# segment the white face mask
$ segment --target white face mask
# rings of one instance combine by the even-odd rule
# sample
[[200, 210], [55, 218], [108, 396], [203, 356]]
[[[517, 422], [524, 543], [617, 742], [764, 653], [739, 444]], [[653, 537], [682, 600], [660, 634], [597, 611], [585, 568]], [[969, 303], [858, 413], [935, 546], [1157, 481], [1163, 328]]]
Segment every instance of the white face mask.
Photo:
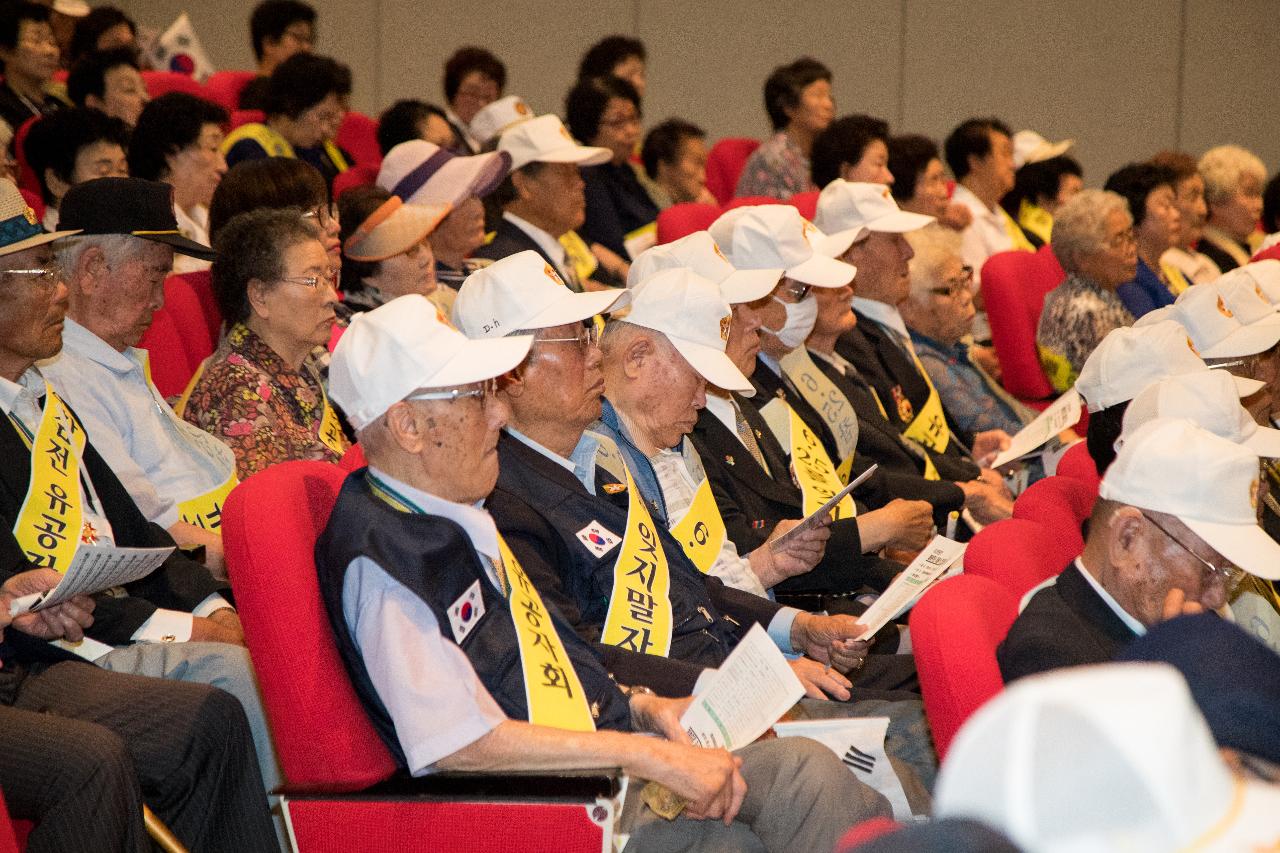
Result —
[[782, 328], [775, 331], [762, 326], [760, 331], [769, 333], [790, 350], [802, 346], [815, 327], [818, 312], [817, 299], [810, 294], [798, 303], [785, 302], [776, 296], [772, 298], [785, 308], [786, 318]]

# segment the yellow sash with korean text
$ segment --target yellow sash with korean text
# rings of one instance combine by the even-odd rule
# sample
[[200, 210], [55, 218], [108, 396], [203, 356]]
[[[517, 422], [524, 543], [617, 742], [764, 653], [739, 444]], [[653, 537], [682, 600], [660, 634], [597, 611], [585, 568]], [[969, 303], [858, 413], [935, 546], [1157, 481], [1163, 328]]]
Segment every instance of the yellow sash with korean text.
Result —
[[637, 652], [665, 657], [669, 654], [673, 623], [670, 595], [670, 572], [668, 561], [651, 515], [616, 445], [605, 436], [595, 435], [600, 443], [596, 462], [625, 482], [628, 499], [626, 530], [614, 565], [614, 579], [601, 642]]
[[319, 430], [319, 440], [340, 457], [349, 449], [350, 444], [343, 431], [339, 420], [324, 391], [323, 387], [317, 378], [317, 385], [320, 389], [321, 399], [323, 410]]
[[841, 469], [847, 469], [851, 463], [856, 450], [859, 428], [857, 417], [849, 400], [816, 364], [803, 346], [793, 350], [778, 362], [783, 373], [800, 395], [819, 415], [835, 437]]
[[904, 431], [904, 435], [940, 453], [945, 452], [950, 442], [950, 434], [940, 397], [927, 372], [914, 350], [910, 350], [911, 355], [917, 369], [929, 389], [928, 397], [915, 417]]
[[[925, 479], [936, 481], [942, 479], [927, 451], [916, 443], [910, 443], [909, 447], [921, 457], [924, 463], [924, 470], [923, 475]], [[887, 412], [878, 394], [873, 386], [867, 386], [882, 417], [888, 422]], [[847, 481], [849, 472], [844, 472], [843, 477]]]
[[[783, 398], [776, 398], [762, 408], [761, 413], [776, 438], [789, 453], [791, 471], [802, 493], [803, 501], [802, 513], [807, 516], [817, 510], [844, 487], [835, 468], [817, 436]], [[851, 496], [845, 495], [831, 513], [833, 520], [856, 517], [856, 508]]]
[[[516, 631], [530, 723], [577, 731], [595, 731], [595, 726], [584, 690], [539, 594], [499, 533], [497, 539], [502, 564], [494, 564]], [[406, 498], [371, 474], [366, 474], [366, 480], [373, 495], [395, 509], [405, 513], [423, 514], [422, 510]]]
[[219, 530], [221, 526], [222, 507], [227, 497], [239, 482], [234, 471], [223, 484], [206, 493], [179, 503], [178, 508], [181, 521], [206, 530]]
[[12, 532], [27, 558], [34, 566], [52, 568], [61, 572], [67, 571], [80, 544], [83, 521], [83, 511], [79, 467], [86, 441], [85, 431], [67, 406], [46, 382], [46, 401], [36, 433], [33, 437], [16, 418], [10, 418], [31, 450], [31, 475], [27, 492]]
[[702, 573], [707, 574], [715, 563], [727, 536], [727, 530], [712, 491], [709, 479], [704, 479], [695, 494], [693, 501], [681, 520], [669, 529], [671, 534], [681, 545], [686, 555]]

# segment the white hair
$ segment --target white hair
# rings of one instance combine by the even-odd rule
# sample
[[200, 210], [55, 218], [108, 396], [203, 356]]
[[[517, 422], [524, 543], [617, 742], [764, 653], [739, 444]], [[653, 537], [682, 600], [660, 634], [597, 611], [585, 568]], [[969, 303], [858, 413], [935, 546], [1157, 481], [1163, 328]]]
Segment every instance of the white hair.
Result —
[[942, 276], [942, 267], [951, 259], [961, 257], [961, 234], [936, 222], [905, 235], [915, 255], [909, 263], [911, 298], [927, 301], [928, 291], [945, 285]]
[[1220, 145], [1209, 150], [1199, 159], [1198, 168], [1205, 183], [1205, 197], [1208, 204], [1218, 203], [1226, 200], [1237, 192], [1244, 177], [1249, 176], [1254, 177], [1260, 186], [1266, 181], [1266, 169], [1264, 163], [1253, 153], [1238, 145]]
[[109, 265], [116, 265], [127, 263], [149, 245], [149, 241], [129, 235], [114, 234], [77, 235], [57, 242], [56, 247], [58, 262], [63, 271], [70, 277], [85, 252], [92, 248], [101, 248]]
[[1085, 189], [1055, 211], [1051, 245], [1063, 268], [1069, 273], [1079, 272], [1081, 260], [1106, 248], [1107, 232], [1106, 222], [1113, 212], [1120, 212], [1131, 225], [1132, 220], [1127, 201], [1116, 192], [1094, 189]]

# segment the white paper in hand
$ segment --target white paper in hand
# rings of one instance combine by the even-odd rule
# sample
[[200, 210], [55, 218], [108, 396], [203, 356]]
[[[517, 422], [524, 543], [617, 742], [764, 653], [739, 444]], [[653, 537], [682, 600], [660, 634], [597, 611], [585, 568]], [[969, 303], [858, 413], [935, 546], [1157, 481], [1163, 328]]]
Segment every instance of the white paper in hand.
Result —
[[748, 632], [682, 716], [681, 723], [695, 746], [733, 750], [748, 745], [760, 736], [804, 695], [804, 689], [785, 658], [763, 628], [757, 623]]
[[895, 819], [900, 821], [911, 820], [913, 814], [901, 783], [885, 752], [884, 742], [889, 722], [888, 717], [872, 717], [785, 722], [776, 724], [773, 728], [779, 737], [805, 737], [815, 740], [831, 749], [854, 776], [886, 797], [893, 809]]
[[1041, 447], [1060, 432], [1072, 426], [1079, 420], [1081, 413], [1081, 397], [1072, 388], [1051, 404], [1030, 423], [1012, 437], [1009, 447], [996, 456], [989, 467], [998, 468], [1022, 457]]
[[871, 606], [857, 619], [859, 623], [867, 626], [867, 631], [858, 639], [867, 640], [905, 608], [911, 604], [963, 554], [965, 545], [938, 535], [926, 547]]
[[152, 548], [125, 548], [103, 545], [82, 544], [77, 549], [71, 564], [61, 580], [53, 590], [39, 595], [25, 596], [14, 601], [10, 609], [11, 616], [30, 611], [36, 611], [55, 606], [77, 595], [90, 595], [137, 580], [151, 573], [173, 552], [174, 547]]

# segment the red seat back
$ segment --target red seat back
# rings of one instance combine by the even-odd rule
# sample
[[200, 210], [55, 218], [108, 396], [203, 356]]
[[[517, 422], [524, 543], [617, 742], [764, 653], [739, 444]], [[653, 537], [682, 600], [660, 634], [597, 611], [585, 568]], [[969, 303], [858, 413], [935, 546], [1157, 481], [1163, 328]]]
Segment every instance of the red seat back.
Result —
[[38, 190], [34, 192], [24, 188], [19, 188], [19, 191], [26, 203], [31, 207], [37, 222], [42, 222], [46, 212], [46, 206]]
[[373, 185], [376, 181], [379, 169], [377, 164], [360, 162], [335, 177], [332, 190], [333, 197], [337, 199], [348, 190], [356, 187]]
[[375, 166], [375, 171], [383, 158], [377, 140], [377, 121], [362, 113], [349, 110], [343, 118], [335, 139], [336, 143], [353, 157], [355, 162]]
[[198, 362], [193, 363], [183, 334], [173, 316], [167, 309], [162, 308], [153, 315], [151, 324], [138, 343], [138, 347], [148, 352], [152, 381], [164, 397], [171, 397], [180, 394], [184, 390], [195, 370]]
[[745, 196], [732, 199], [724, 205], [724, 210], [726, 211], [745, 206], [771, 205], [787, 204], [788, 203], [776, 198], [765, 196]]
[[238, 109], [240, 95], [244, 88], [257, 77], [257, 72], [253, 71], [228, 70], [213, 73], [204, 83], [207, 97], [230, 112]]
[[983, 704], [1004, 688], [994, 650], [1004, 638], [1017, 615], [1017, 598], [991, 579], [964, 574], [942, 581], [925, 593], [913, 609], [909, 621], [915, 659], [921, 683], [924, 705], [939, 756], [944, 757], [954, 735], [967, 718]]
[[1034, 483], [1018, 497], [1014, 504], [1013, 517], [1033, 521], [1046, 527], [1062, 552], [1072, 552], [1073, 557], [1083, 552], [1084, 543], [1080, 526], [1090, 515], [1097, 498], [1097, 490], [1074, 478], [1062, 476], [1051, 476]]
[[992, 339], [1002, 368], [1002, 382], [1006, 389], [1019, 398], [1033, 400], [1050, 397], [1054, 392], [1042, 370], [1036, 345], [1036, 330], [1045, 294], [1065, 278], [1065, 273], [1047, 245], [1036, 253], [1004, 252], [991, 256], [981, 269], [981, 291], [991, 327]]
[[0, 796], [0, 853], [18, 853], [19, 847], [15, 838], [14, 827], [8, 812], [3, 796]]
[[812, 221], [816, 216], [816, 209], [820, 193], [818, 190], [814, 190], [796, 194], [787, 199], [786, 203], [795, 207], [805, 219]]
[[339, 461], [338, 464], [343, 470], [349, 472], [357, 470], [366, 466], [366, 458], [360, 444], [356, 443], [350, 447]]
[[1059, 573], [1083, 549], [1075, 547], [1079, 537], [1078, 529], [1073, 540], [1055, 535], [1045, 524], [1020, 518], [1008, 518], [990, 525], [974, 536], [965, 552], [964, 563], [966, 574], [989, 578], [999, 583], [1018, 599], [1031, 589]]
[[223, 319], [212, 289], [211, 271], [205, 270], [183, 274], [177, 277], [184, 280], [198, 302], [203, 320], [209, 332], [209, 337], [215, 347], [220, 339]]
[[39, 179], [30, 164], [25, 151], [25, 142], [32, 126], [42, 117], [34, 116], [25, 121], [16, 129], [13, 144], [17, 166], [16, 182], [19, 188], [33, 193], [37, 197], [42, 197]]
[[693, 202], [676, 204], [661, 211], [657, 218], [657, 244], [663, 244], [675, 241], [698, 231], [705, 230], [719, 217], [721, 210], [717, 206]]
[[264, 701], [289, 793], [358, 791], [387, 778], [396, 770], [393, 759], [367, 717], [344, 668], [320, 592], [314, 558], [315, 542], [327, 523], [346, 474], [335, 465], [307, 460], [280, 463], [248, 478], [230, 493], [223, 510], [223, 532], [226, 560], [248, 646], [258, 674]]
[[760, 141], [752, 138], [738, 138], [730, 137], [721, 139], [714, 144], [708, 155], [706, 167], [707, 188], [722, 206], [733, 198], [740, 175], [748, 158], [761, 145]]
[[1259, 252], [1251, 258], [1251, 261], [1259, 261], [1271, 259], [1280, 260], [1280, 244], [1277, 244]]
[[236, 109], [231, 111], [230, 118], [230, 129], [233, 130], [245, 124], [256, 123], [260, 123], [265, 121], [265, 113], [261, 110], [244, 110]]
[[1076, 479], [1086, 484], [1096, 495], [1101, 481], [1094, 460], [1089, 454], [1086, 442], [1082, 441], [1074, 445], [1067, 450], [1059, 461], [1056, 471], [1058, 475]]
[[190, 75], [172, 71], [158, 70], [142, 70], [141, 75], [149, 96], [154, 99], [168, 93], [177, 91], [208, 99], [208, 94], [203, 86]]
[[164, 309], [173, 319], [182, 339], [192, 369], [214, 352], [216, 338], [211, 335], [200, 298], [185, 278], [181, 276], [169, 276], [164, 283], [165, 301]]

